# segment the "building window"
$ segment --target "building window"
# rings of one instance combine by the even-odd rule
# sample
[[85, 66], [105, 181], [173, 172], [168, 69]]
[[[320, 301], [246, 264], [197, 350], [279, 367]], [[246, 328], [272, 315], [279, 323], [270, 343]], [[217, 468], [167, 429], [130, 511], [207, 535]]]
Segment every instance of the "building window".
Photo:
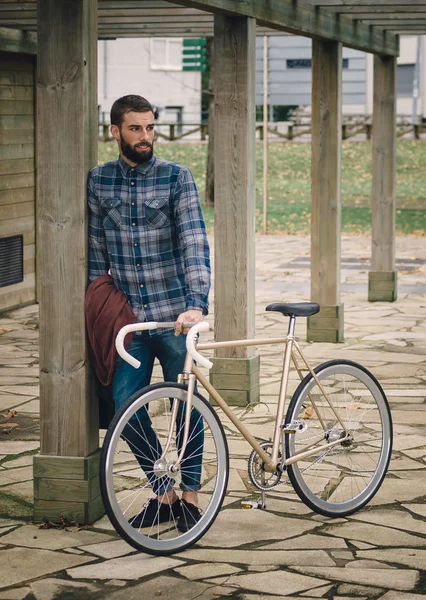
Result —
[[[286, 62], [287, 69], [312, 69], [312, 59], [287, 59]], [[343, 69], [349, 69], [349, 58], [342, 58], [342, 65]]]
[[151, 38], [150, 51], [150, 66], [152, 70], [171, 70], [182, 71], [182, 38]]
[[414, 68], [415, 68], [414, 64], [405, 64], [397, 66], [397, 95], [403, 97], [411, 97], [413, 94]]

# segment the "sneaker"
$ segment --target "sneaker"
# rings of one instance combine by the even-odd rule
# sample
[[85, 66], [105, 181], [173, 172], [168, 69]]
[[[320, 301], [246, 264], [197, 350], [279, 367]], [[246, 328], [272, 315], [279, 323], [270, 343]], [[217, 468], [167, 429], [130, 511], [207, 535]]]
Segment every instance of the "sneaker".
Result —
[[161, 503], [155, 498], [150, 498], [140, 513], [129, 519], [129, 523], [135, 528], [148, 527], [161, 523], [176, 520], [178, 519], [181, 513], [181, 503], [178, 497], [171, 505], [167, 502]]
[[193, 504], [183, 500], [181, 502], [181, 508], [180, 515], [178, 523], [178, 530], [183, 533], [187, 532], [189, 530], [200, 520], [201, 516], [201, 512], [199, 508]]

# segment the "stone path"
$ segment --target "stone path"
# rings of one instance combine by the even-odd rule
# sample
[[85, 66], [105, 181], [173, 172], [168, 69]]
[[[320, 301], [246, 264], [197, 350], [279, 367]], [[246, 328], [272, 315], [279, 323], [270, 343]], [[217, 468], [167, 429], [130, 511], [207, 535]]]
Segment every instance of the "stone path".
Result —
[[[241, 509], [241, 499], [251, 497], [245, 483], [247, 445], [233, 436], [230, 442], [232, 470], [225, 508], [207, 535], [193, 548], [171, 557], [153, 557], [139, 553], [119, 539], [105, 516], [89, 530], [43, 530], [32, 523], [32, 457], [38, 450], [39, 411], [37, 306], [29, 306], [2, 316], [0, 326], [0, 600], [97, 599], [130, 600], [138, 598], [193, 599], [237, 598], [247, 600], [290, 598], [426, 600], [426, 238], [398, 238], [399, 298], [395, 304], [366, 302], [370, 243], [367, 237], [345, 237], [342, 246], [342, 300], [345, 306], [345, 343], [339, 344], [306, 344], [306, 324], [300, 319], [297, 330], [307, 355], [315, 363], [340, 356], [364, 363], [382, 383], [391, 405], [394, 422], [395, 444], [389, 474], [372, 504], [352, 517], [332, 520], [318, 516], [300, 502], [290, 488], [282, 486], [269, 495], [267, 512]], [[257, 243], [256, 333], [275, 336], [285, 332], [286, 322], [263, 311], [271, 301], [300, 301], [309, 299], [309, 241], [306, 237], [258, 237]], [[262, 357], [262, 403], [249, 417], [251, 425], [261, 431], [266, 406], [276, 403], [281, 358], [269, 352]]]

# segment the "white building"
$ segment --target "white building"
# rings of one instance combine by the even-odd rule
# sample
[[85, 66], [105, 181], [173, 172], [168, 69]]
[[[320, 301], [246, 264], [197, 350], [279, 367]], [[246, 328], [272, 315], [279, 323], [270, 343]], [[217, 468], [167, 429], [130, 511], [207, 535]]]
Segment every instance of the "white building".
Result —
[[104, 113], [109, 123], [109, 110], [116, 99], [127, 94], [137, 94], [144, 97], [157, 107], [166, 107], [160, 111], [159, 121], [191, 123], [199, 123], [201, 118], [201, 73], [196, 71], [182, 71], [182, 40], [178, 38], [120, 38], [115, 40], [103, 40], [98, 42], [98, 101], [100, 114]]

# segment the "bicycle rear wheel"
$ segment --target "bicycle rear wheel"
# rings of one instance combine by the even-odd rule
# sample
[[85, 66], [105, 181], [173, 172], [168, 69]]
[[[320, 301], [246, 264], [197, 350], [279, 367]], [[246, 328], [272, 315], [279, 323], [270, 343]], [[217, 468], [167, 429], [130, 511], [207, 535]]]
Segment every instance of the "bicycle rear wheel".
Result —
[[[336, 517], [352, 514], [371, 500], [378, 490], [385, 476], [390, 461], [392, 446], [392, 424], [389, 406], [385, 395], [379, 383], [367, 369], [350, 361], [336, 360], [323, 363], [314, 370], [334, 409], [330, 406], [312, 375], [308, 374], [299, 385], [291, 400], [285, 421], [286, 425], [299, 420], [300, 432], [285, 434], [286, 459], [296, 454], [322, 446], [332, 441], [337, 441], [342, 437], [342, 442], [314, 454], [288, 466], [288, 475], [295, 490], [304, 503], [317, 512], [325, 516]], [[350, 438], [345, 440], [345, 428]], [[340, 417], [340, 423], [335, 414]]]
[[[107, 432], [102, 449], [100, 464], [101, 493], [106, 511], [117, 532], [130, 544], [139, 550], [156, 555], [165, 555], [181, 551], [193, 544], [207, 531], [214, 521], [222, 504], [228, 480], [229, 460], [226, 438], [221, 424], [214, 410], [198, 393], [194, 393], [192, 415], [194, 426], [190, 432], [187, 448], [179, 471], [171, 475], [170, 471], [158, 469], [158, 462], [165, 447], [171, 422], [171, 399], [176, 399], [183, 404], [183, 412], [179, 413], [173, 428], [172, 442], [164, 464], [176, 462], [178, 456], [177, 439], [182, 438], [187, 397], [187, 387], [171, 383], [161, 383], [146, 387], [128, 400], [116, 414]], [[154, 497], [153, 486], [162, 486], [168, 489], [174, 489], [180, 496], [182, 487], [190, 483], [199, 484], [198, 496], [201, 518], [192, 528], [183, 533], [178, 528], [178, 518], [173, 518], [169, 521], [148, 526], [136, 526], [135, 516], [141, 513], [148, 499]], [[148, 467], [146, 461], [156, 462], [156, 472], [154, 466]], [[153, 444], [152, 431], [157, 438]]]

